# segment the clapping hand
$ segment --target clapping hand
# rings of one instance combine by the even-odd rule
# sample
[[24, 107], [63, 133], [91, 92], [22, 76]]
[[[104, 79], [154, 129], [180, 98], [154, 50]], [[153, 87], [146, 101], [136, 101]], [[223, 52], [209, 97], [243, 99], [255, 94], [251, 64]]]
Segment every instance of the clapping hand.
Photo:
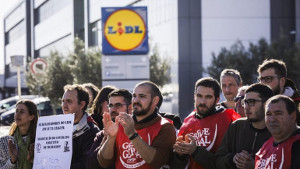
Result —
[[27, 158], [28, 161], [32, 163], [33, 163], [34, 151], [34, 143], [30, 144], [29, 146]]
[[17, 161], [18, 153], [15, 143], [14, 145], [12, 139], [10, 139], [8, 140], [8, 144], [10, 159], [12, 164], [15, 164]]
[[116, 123], [112, 121], [110, 113], [106, 112], [105, 111], [103, 115], [103, 119], [102, 122], [103, 120], [104, 130], [106, 134], [107, 132], [108, 136], [112, 137], [116, 137], [117, 133], [118, 133], [119, 123], [117, 119], [116, 118]]
[[254, 168], [254, 163], [255, 165], [254, 159], [252, 157], [247, 151], [243, 150], [242, 152], [238, 153], [236, 153], [233, 159], [233, 162], [236, 164], [237, 168], [242, 169], [246, 169], [250, 168], [248, 169]]
[[177, 154], [181, 155], [186, 154], [190, 155], [195, 151], [197, 146], [196, 147], [196, 142], [193, 136], [187, 135], [185, 135], [185, 140], [183, 140], [183, 136], [179, 136], [176, 140], [176, 142], [173, 146], [173, 148]]
[[121, 124], [124, 129], [125, 134], [129, 137], [133, 135], [135, 133], [135, 129], [134, 127], [135, 123], [131, 115], [128, 114], [124, 112], [120, 112], [120, 113], [116, 119], [116, 121], [117, 121]]

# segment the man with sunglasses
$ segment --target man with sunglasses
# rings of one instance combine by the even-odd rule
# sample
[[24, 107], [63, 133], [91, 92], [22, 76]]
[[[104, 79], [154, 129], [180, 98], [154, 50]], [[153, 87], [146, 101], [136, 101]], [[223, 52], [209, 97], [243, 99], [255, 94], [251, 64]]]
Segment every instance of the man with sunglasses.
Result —
[[265, 103], [269, 98], [273, 96], [273, 92], [271, 88], [264, 84], [260, 83], [256, 83], [251, 85], [246, 89], [244, 98], [241, 102], [245, 110], [246, 118], [242, 118], [237, 120], [228, 128], [227, 132], [222, 141], [220, 147], [213, 158], [216, 159], [209, 162], [215, 163], [215, 168], [225, 168], [254, 169], [254, 161], [255, 153], [259, 150], [266, 140], [268, 140], [271, 136], [265, 125], [264, 107]]
[[[131, 102], [132, 98], [132, 95], [128, 90], [124, 89], [116, 89], [109, 93], [108, 98], [109, 102], [107, 106], [111, 117], [112, 121], [115, 121], [115, 119], [121, 112], [125, 112], [129, 114], [132, 114], [132, 106]], [[104, 131], [105, 130], [101, 130], [96, 136], [94, 139], [94, 142], [88, 153], [88, 157], [86, 163], [86, 168], [89, 168], [98, 169], [102, 168], [99, 163], [97, 158], [97, 154], [100, 149], [102, 145], [102, 141], [107, 139], [107, 137]], [[110, 167], [113, 168], [115, 167]]]
[[244, 108], [241, 102], [242, 102], [243, 98], [244, 100], [245, 91], [249, 86], [247, 85], [245, 86], [243, 86], [239, 88], [237, 96], [234, 98], [235, 104], [235, 109], [238, 114], [240, 114], [241, 117], [245, 117], [246, 116], [245, 113]]

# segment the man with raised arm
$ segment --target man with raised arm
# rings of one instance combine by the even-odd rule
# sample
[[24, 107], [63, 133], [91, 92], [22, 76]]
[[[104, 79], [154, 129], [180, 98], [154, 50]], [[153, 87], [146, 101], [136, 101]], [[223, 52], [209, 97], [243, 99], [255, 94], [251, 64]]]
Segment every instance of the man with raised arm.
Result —
[[132, 101], [133, 109], [133, 116], [130, 115], [124, 112], [119, 114], [114, 123], [111, 119], [111, 115], [107, 113], [104, 114], [104, 130], [108, 133], [108, 137], [98, 153], [98, 159], [101, 166], [105, 168], [113, 165], [114, 163], [116, 168], [138, 168], [142, 169], [153, 168], [157, 169], [168, 164], [172, 154], [172, 147], [176, 138], [175, 130], [172, 124], [167, 120], [158, 115], [157, 105], [159, 101], [160, 91], [157, 85], [149, 81], [138, 83], [134, 88]]

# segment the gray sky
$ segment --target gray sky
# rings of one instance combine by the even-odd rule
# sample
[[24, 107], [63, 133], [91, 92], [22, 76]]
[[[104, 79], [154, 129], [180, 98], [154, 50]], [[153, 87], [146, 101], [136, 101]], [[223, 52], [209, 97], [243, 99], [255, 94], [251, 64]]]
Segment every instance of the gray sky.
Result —
[[3, 19], [5, 15], [6, 14], [7, 14], [9, 10], [11, 10], [12, 7], [19, 1], [21, 0], [0, 0], [0, 74], [3, 74], [4, 69], [4, 65], [3, 61], [4, 61], [3, 55], [4, 57], [3, 48], [4, 39], [3, 26]]

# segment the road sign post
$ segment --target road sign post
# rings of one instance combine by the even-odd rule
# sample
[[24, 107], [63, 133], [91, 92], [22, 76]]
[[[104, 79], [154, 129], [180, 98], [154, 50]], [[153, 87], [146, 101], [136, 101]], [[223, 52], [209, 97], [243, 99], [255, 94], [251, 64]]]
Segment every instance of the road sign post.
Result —
[[47, 68], [47, 64], [46, 61], [40, 58], [36, 59], [31, 63], [31, 69], [32, 73], [34, 73], [36, 75], [41, 75], [45, 74]]
[[[38, 58], [34, 60], [31, 64], [31, 70], [33, 74], [37, 76], [41, 76], [45, 75], [47, 67], [47, 65], [46, 61], [40, 58]], [[41, 80], [42, 79], [38, 78], [36, 79], [39, 85], [38, 91], [38, 95], [40, 95], [41, 86], [40, 85]]]
[[11, 62], [12, 66], [18, 67], [17, 68], [17, 81], [18, 97], [20, 101], [21, 95], [21, 80], [20, 71], [20, 67], [23, 66], [24, 62], [23, 64], [23, 60], [24, 56], [22, 55], [13, 55], [15, 56], [11, 56]]

